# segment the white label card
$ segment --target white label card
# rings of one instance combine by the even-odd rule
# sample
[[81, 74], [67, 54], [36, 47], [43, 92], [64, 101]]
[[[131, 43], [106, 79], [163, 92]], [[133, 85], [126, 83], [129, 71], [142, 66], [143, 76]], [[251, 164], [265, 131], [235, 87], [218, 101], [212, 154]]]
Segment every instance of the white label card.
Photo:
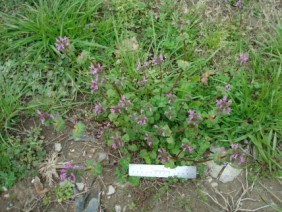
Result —
[[169, 168], [165, 168], [165, 166], [163, 165], [155, 165], [135, 164], [129, 164], [129, 176], [148, 177], [158, 177], [163, 178], [174, 177], [190, 179], [195, 179], [196, 177], [196, 166], [180, 166], [173, 169]]

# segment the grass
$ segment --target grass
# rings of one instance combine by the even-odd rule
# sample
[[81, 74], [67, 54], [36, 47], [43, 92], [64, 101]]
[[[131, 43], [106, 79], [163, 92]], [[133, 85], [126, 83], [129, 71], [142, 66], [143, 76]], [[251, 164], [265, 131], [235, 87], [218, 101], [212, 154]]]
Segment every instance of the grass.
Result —
[[[0, 119], [1, 139], [7, 142], [10, 131], [20, 119], [23, 112], [30, 118], [36, 109], [57, 110], [64, 114], [75, 104], [85, 104], [76, 97], [84, 96], [89, 103], [98, 99], [90, 95], [88, 69], [88, 63], [79, 62], [79, 53], [84, 52], [92, 63], [102, 63], [108, 70], [110, 79], [118, 84], [123, 76], [128, 76], [131, 82], [137, 77], [135, 70], [138, 59], [143, 61], [160, 53], [164, 54], [166, 67], [160, 77], [158, 71], [150, 71], [149, 77], [154, 78], [156, 83], [163, 82], [162, 91], [171, 87], [183, 69], [175, 89], [183, 99], [189, 99], [189, 105], [204, 111], [210, 110], [214, 96], [220, 98], [225, 94], [224, 87], [227, 81], [231, 86], [232, 90], [229, 95], [233, 102], [231, 115], [224, 117], [222, 122], [211, 127], [207, 125], [203, 136], [209, 144], [213, 144], [229, 148], [230, 142], [239, 143], [245, 148], [253, 149], [255, 154], [249, 154], [253, 161], [261, 166], [271, 174], [278, 175], [281, 168], [281, 127], [282, 97], [281, 88], [282, 48], [282, 23], [275, 20], [271, 23], [264, 23], [268, 28], [253, 34], [248, 18], [254, 12], [257, 17], [264, 17], [261, 5], [247, 1], [242, 9], [221, 3], [217, 5], [219, 9], [215, 15], [209, 11], [216, 3], [191, 4], [185, 13], [185, 0], [175, 5], [172, 0], [156, 4], [134, 0], [96, 1], [86, 0], [58, 0], [38, 1], [18, 5], [14, 14], [10, 11], [16, 4], [3, 4], [0, 14], [1, 39], [0, 44], [1, 51], [0, 56], [1, 66], [0, 85]], [[60, 35], [70, 37], [73, 54], [63, 54], [54, 47], [55, 40]], [[250, 55], [250, 60], [241, 67], [237, 60], [239, 54], [246, 52]], [[124, 46], [127, 41], [131, 42], [134, 36], [140, 47], [134, 50]], [[208, 86], [200, 82], [203, 75], [209, 71], [214, 72], [208, 78]], [[153, 90], [155, 85], [151, 84], [148, 88]], [[210, 104], [201, 105], [204, 100]], [[7, 144], [11, 149], [15, 144]], [[191, 22], [182, 27], [187, 20]], [[208, 117], [214, 114], [204, 114]], [[126, 91], [131, 89], [126, 87]]]

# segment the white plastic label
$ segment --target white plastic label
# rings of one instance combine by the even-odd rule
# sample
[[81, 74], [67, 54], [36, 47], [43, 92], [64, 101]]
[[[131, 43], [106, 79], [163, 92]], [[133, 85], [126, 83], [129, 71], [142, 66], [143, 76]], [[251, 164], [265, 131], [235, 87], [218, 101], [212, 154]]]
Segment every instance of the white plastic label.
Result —
[[149, 177], [160, 177], [164, 178], [173, 177], [183, 178], [190, 179], [195, 179], [196, 177], [196, 166], [180, 166], [173, 169], [169, 168], [165, 168], [164, 165], [154, 165], [134, 164], [129, 164], [129, 176]]

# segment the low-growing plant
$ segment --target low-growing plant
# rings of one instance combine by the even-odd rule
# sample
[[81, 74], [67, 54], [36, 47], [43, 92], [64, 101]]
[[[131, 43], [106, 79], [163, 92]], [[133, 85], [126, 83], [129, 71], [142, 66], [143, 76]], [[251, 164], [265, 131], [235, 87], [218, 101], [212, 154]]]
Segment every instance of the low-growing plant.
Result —
[[74, 193], [73, 189], [74, 185], [72, 182], [65, 180], [67, 181], [65, 181], [55, 189], [55, 193], [57, 201], [60, 203], [64, 201], [69, 200], [73, 198]]
[[23, 179], [28, 176], [32, 176], [38, 173], [37, 169], [41, 162], [45, 156], [45, 151], [42, 146], [43, 142], [43, 138], [40, 134], [41, 132], [41, 128], [32, 128], [26, 137], [21, 138], [17, 137], [0, 137], [1, 140], [8, 140], [12, 145], [7, 146], [1, 141], [0, 146], [0, 150], [2, 158], [0, 164], [1, 169], [0, 172], [0, 185], [9, 188], [15, 183], [19, 180]]

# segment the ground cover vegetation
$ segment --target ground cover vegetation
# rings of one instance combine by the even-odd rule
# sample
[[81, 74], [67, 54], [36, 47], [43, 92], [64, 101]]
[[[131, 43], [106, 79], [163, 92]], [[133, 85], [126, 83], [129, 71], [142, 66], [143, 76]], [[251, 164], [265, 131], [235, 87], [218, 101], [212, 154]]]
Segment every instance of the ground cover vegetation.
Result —
[[[181, 165], [197, 165], [213, 159], [220, 164], [229, 163], [237, 167], [253, 167], [256, 172], [273, 176], [281, 175], [281, 122], [282, 105], [281, 80], [282, 58], [281, 54], [282, 26], [281, 17], [274, 15], [268, 23], [265, 19], [265, 27], [258, 32], [249, 27], [248, 14], [252, 13], [259, 19], [264, 16], [253, 1], [216, 1], [212, 4], [224, 4], [224, 13], [228, 18], [211, 17], [203, 12], [209, 6], [203, 2], [195, 4], [191, 1], [188, 7], [185, 1], [157, 1], [117, 0], [113, 1], [87, 0], [57, 0], [39, 1], [9, 1], [1, 5], [0, 20], [1, 29], [0, 76], [0, 120], [1, 138], [0, 148], [1, 156], [0, 185], [10, 188], [18, 179], [34, 174], [45, 155], [40, 131], [51, 124], [58, 133], [68, 127], [74, 139], [79, 139], [86, 133], [94, 129], [99, 131], [97, 136], [103, 140], [111, 153], [119, 157], [119, 166], [116, 170], [117, 179], [122, 182], [129, 181], [135, 185], [139, 184], [139, 178], [127, 176], [129, 163], [163, 164], [171, 168]], [[101, 165], [89, 160], [83, 168], [72, 164], [66, 164], [59, 173], [61, 181], [78, 182], [85, 171], [92, 170], [94, 175], [101, 175]], [[38, 119], [38, 128], [20, 135], [16, 127], [22, 120], [32, 118]], [[87, 124], [81, 115], [74, 116], [69, 113], [74, 108], [91, 104], [91, 110], [83, 111], [87, 116]], [[59, 201], [66, 200], [64, 194], [71, 190], [73, 184], [66, 184], [66, 188], [56, 188]], [[224, 154], [211, 154], [211, 147], [219, 147]]]

